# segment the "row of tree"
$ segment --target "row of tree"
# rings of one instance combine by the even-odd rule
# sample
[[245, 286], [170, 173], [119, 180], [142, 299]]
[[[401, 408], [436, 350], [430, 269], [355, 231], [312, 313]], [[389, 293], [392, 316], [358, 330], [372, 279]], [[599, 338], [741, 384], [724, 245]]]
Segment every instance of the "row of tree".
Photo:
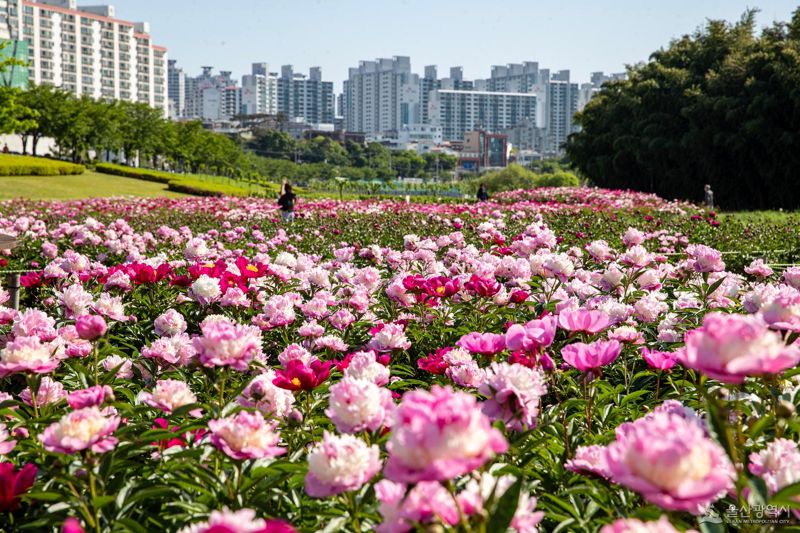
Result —
[[582, 131], [571, 136], [566, 147], [571, 162], [596, 185], [651, 191], [665, 197], [702, 200], [704, 183], [712, 186], [718, 204], [727, 209], [800, 208], [800, 188], [795, 186], [800, 170], [800, 8], [789, 23], [776, 23], [755, 35], [755, 11], [748, 11], [739, 22], [709, 21], [705, 27], [674, 41], [666, 48], [653, 53], [649, 61], [629, 68], [627, 80], [608, 83], [577, 117]]
[[68, 157], [77, 162], [87, 161], [92, 153], [97, 157], [105, 153], [130, 164], [137, 156], [140, 163], [147, 166], [165, 166], [193, 172], [209, 172], [228, 174], [247, 165], [247, 159], [241, 148], [227, 136], [205, 130], [199, 122], [176, 123], [165, 119], [161, 111], [143, 103], [97, 100], [87, 96], [77, 97], [71, 93], [50, 85], [33, 85], [26, 91], [9, 88], [0, 89], [10, 107], [3, 106], [7, 111], [5, 119], [0, 118], [0, 132], [20, 134], [25, 151], [37, 156], [40, 139], [53, 138], [62, 157]]
[[253, 130], [253, 139], [246, 145], [254, 152], [265, 157], [290, 161], [297, 163], [320, 163], [366, 170], [371, 177], [383, 180], [396, 178], [397, 176], [410, 177], [433, 177], [449, 174], [456, 168], [457, 158], [451, 155], [432, 153], [418, 154], [413, 151], [393, 151], [379, 143], [362, 144], [348, 140], [343, 145], [335, 140], [321, 135], [307, 140], [297, 140], [287, 133], [279, 130], [262, 128]]

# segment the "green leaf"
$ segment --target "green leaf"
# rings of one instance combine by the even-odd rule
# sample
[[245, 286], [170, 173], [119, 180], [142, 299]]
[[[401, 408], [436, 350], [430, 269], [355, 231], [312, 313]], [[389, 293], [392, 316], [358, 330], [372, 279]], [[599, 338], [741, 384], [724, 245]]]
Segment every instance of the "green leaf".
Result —
[[500, 498], [487, 524], [487, 531], [499, 532], [506, 531], [510, 525], [518, 506], [522, 485], [522, 479], [520, 476], [506, 491]]
[[796, 482], [783, 488], [774, 494], [770, 500], [770, 504], [795, 508], [800, 508], [800, 501], [794, 500], [800, 493], [800, 482]]

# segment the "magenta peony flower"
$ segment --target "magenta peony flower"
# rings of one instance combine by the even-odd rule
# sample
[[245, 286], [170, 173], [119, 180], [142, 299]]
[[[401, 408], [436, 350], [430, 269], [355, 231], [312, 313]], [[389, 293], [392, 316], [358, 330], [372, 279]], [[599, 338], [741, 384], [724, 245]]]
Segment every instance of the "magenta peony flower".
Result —
[[604, 312], [595, 310], [591, 311], [582, 308], [574, 310], [566, 310], [561, 312], [558, 316], [558, 325], [563, 329], [574, 332], [598, 333], [607, 327], [610, 323], [609, 316]]
[[[143, 391], [139, 393], [138, 397], [141, 402], [147, 405], [161, 410], [166, 413], [171, 413], [175, 410], [186, 405], [197, 403], [197, 397], [185, 382], [177, 380], [168, 379], [166, 380], [158, 380], [155, 387], [152, 392]], [[197, 417], [201, 415], [201, 409], [194, 409], [189, 413], [193, 416]]]
[[39, 437], [47, 450], [56, 453], [70, 454], [88, 449], [96, 453], [102, 453], [112, 450], [117, 443], [117, 439], [111, 436], [120, 423], [120, 418], [115, 415], [107, 415], [96, 406], [92, 406], [76, 410], [65, 415], [57, 422], [50, 425]]
[[59, 360], [53, 357], [53, 348], [49, 344], [45, 344], [37, 337], [17, 337], [6, 345], [0, 352], [0, 378], [16, 373], [50, 373], [59, 365]]
[[506, 345], [505, 340], [505, 336], [492, 333], [484, 333], [472, 332], [461, 337], [455, 344], [471, 353], [486, 356], [493, 356], [505, 350]]
[[368, 446], [363, 440], [351, 435], [336, 436], [326, 431], [321, 442], [308, 454], [308, 472], [305, 478], [305, 487], [306, 493], [313, 497], [322, 498], [358, 489], [372, 478], [381, 468], [380, 451], [377, 445]]
[[659, 412], [626, 425], [625, 430], [617, 433], [617, 440], [606, 448], [606, 459], [611, 479], [615, 482], [636, 491], [646, 500], [668, 510], [686, 511], [695, 514], [702, 514], [710, 504], [722, 497], [733, 487], [734, 469], [724, 450], [707, 436], [699, 425], [679, 415], [668, 412]]
[[107, 325], [105, 321], [101, 316], [95, 315], [82, 315], [77, 318], [75, 326], [78, 334], [81, 339], [89, 341], [92, 341], [101, 337], [107, 332]]
[[495, 362], [490, 365], [484, 381], [477, 390], [488, 399], [482, 404], [483, 412], [493, 420], [501, 420], [512, 430], [521, 431], [536, 427], [540, 398], [545, 395], [547, 389], [543, 372], [539, 369], [532, 369], [519, 364], [499, 363]]
[[534, 352], [539, 350], [552, 344], [555, 336], [557, 324], [557, 318], [551, 314], [543, 318], [529, 321], [524, 325], [514, 324], [509, 327], [505, 335], [505, 339], [507, 348], [512, 351], [519, 351]]
[[105, 401], [114, 399], [114, 393], [110, 386], [106, 385], [98, 385], [72, 392], [67, 396], [67, 402], [72, 409], [81, 409], [87, 407], [98, 406], [102, 405]]
[[566, 363], [582, 372], [593, 372], [610, 363], [616, 359], [621, 352], [621, 345], [617, 340], [606, 341], [599, 340], [589, 344], [581, 343], [575, 343], [562, 347], [561, 354]]
[[260, 412], [253, 412], [241, 411], [235, 415], [219, 419], [210, 420], [207, 425], [211, 433], [210, 439], [212, 444], [231, 458], [239, 460], [249, 459], [270, 458], [284, 454], [287, 449], [277, 446], [281, 435], [276, 431], [277, 421], [266, 422]]
[[366, 380], [346, 377], [330, 387], [329, 406], [326, 413], [339, 431], [343, 433], [355, 433], [366, 430], [375, 431], [385, 424], [395, 405], [390, 391]]
[[263, 356], [261, 345], [261, 332], [257, 327], [235, 324], [224, 318], [224, 320], [204, 321], [201, 325], [202, 335], [193, 339], [193, 346], [197, 351], [200, 363], [207, 367], [222, 366], [229, 366], [235, 370], [242, 371], [247, 370], [250, 360]]
[[[655, 521], [645, 522], [635, 518], [621, 519], [616, 520], [614, 523], [607, 525], [602, 528], [600, 533], [680, 533], [680, 531], [674, 527], [666, 516], [662, 515], [659, 520]], [[697, 530], [687, 530], [683, 533], [697, 533]]]
[[504, 453], [508, 445], [500, 432], [491, 427], [489, 420], [481, 411], [473, 395], [455, 391], [448, 387], [434, 386], [430, 392], [417, 390], [406, 393], [393, 418], [391, 436], [387, 444], [389, 457], [383, 473], [387, 479], [409, 483], [423, 481], [448, 480], [471, 471], [481, 466], [497, 453]]
[[646, 347], [642, 347], [641, 350], [642, 355], [646, 362], [653, 368], [661, 370], [669, 370], [677, 364], [678, 353], [674, 352], [667, 352], [651, 350]]
[[20, 500], [20, 496], [29, 490], [34, 484], [38, 469], [34, 464], [26, 464], [17, 471], [14, 464], [9, 462], [4, 462], [0, 464], [0, 512], [14, 512], [19, 506]]
[[680, 362], [686, 366], [716, 379], [729, 383], [742, 383], [746, 377], [770, 374], [778, 374], [797, 365], [800, 360], [800, 348], [796, 345], [786, 346], [778, 333], [770, 330], [760, 317], [753, 315], [735, 315], [712, 312], [704, 316], [703, 326], [685, 334], [685, 350], [679, 352]]

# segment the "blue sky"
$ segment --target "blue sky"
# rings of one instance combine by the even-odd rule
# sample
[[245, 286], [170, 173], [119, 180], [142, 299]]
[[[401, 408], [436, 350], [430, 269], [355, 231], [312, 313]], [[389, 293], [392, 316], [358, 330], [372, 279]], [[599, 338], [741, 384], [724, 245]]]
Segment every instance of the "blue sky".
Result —
[[[117, 18], [149, 21], [155, 42], [168, 47], [170, 57], [178, 60], [189, 74], [199, 73], [200, 65], [213, 65], [216, 69], [232, 70], [236, 78], [249, 71], [251, 62], [267, 61], [274, 72], [284, 64], [293, 64], [296, 71], [306, 72], [310, 66], [322, 66], [324, 79], [335, 81], [338, 91], [349, 67], [356, 66], [360, 60], [399, 55], [411, 56], [412, 70], [421, 74], [425, 65], [436, 64], [443, 78], [451, 66], [464, 66], [465, 79], [488, 77], [491, 65], [531, 60], [550, 70], [571, 69], [573, 81], [587, 81], [590, 71], [622, 71], [625, 65], [646, 59], [651, 52], [667, 44], [670, 39], [692, 31], [709, 18], [738, 19], [747, 6], [760, 8], [759, 28], [776, 20], [788, 20], [799, 2], [786, 0], [751, 2], [729, 0], [462, 0], [106, 0], [116, 6]], [[87, 0], [78, 3], [101, 3]]]

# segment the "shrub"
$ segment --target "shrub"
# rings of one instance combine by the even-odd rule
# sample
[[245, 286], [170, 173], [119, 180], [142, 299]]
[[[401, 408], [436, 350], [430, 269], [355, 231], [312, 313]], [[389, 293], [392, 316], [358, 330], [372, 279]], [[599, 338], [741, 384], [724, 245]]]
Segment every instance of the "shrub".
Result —
[[534, 187], [576, 187], [580, 186], [580, 180], [573, 172], [560, 171], [555, 173], [538, 175], [534, 180]]
[[196, 179], [187, 178], [183, 179], [172, 180], [168, 182], [168, 190], [176, 192], [180, 192], [200, 196], [248, 196], [248, 190], [237, 186], [203, 181]]
[[143, 169], [107, 163], [101, 163], [96, 165], [95, 170], [100, 173], [108, 174], [161, 183], [167, 184], [172, 180], [176, 179], [176, 175], [170, 173], [149, 169]]
[[44, 176], [66, 175], [81, 174], [86, 170], [84, 166], [62, 161], [40, 157], [24, 156], [5, 154], [0, 154], [0, 176], [25, 176], [29, 175]]

